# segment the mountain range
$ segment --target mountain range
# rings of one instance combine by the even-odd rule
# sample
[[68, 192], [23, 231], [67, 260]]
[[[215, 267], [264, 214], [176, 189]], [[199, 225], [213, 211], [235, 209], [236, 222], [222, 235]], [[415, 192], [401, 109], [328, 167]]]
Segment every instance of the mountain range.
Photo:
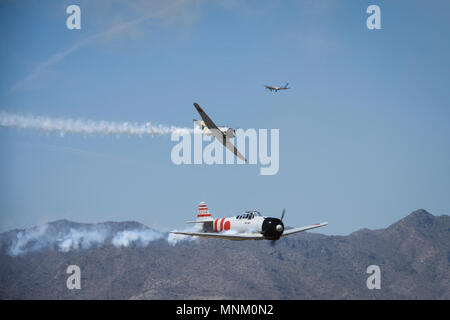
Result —
[[[373, 230], [363, 229], [345, 236], [331, 236], [314, 233], [305, 233], [283, 238], [272, 246], [269, 241], [232, 241], [216, 239], [202, 239], [191, 241], [170, 238], [169, 234], [156, 231], [136, 222], [108, 222], [96, 224], [82, 224], [60, 219], [42, 226], [23, 230], [14, 230], [0, 234], [0, 299], [450, 299], [450, 219], [449, 215], [435, 216], [420, 208], [385, 229]], [[81, 289], [68, 290], [66, 283], [69, 276], [66, 271], [69, 265], [79, 265], [81, 273]], [[381, 289], [368, 289], [366, 282], [371, 275], [366, 270], [371, 265], [379, 266]]]

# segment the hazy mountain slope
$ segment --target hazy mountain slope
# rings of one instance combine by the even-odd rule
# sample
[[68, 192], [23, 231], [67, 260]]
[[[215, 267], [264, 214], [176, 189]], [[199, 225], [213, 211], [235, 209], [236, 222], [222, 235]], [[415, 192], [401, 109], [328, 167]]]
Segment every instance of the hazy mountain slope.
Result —
[[[87, 249], [73, 249], [67, 252], [50, 247], [15, 256], [7, 254], [8, 243], [19, 231], [14, 231], [0, 235], [0, 298], [5, 299], [169, 299], [200, 298], [259, 299], [450, 299], [450, 217], [445, 215], [436, 217], [423, 210], [417, 210], [405, 218], [385, 229], [372, 231], [365, 229], [346, 236], [327, 236], [316, 234], [301, 234], [282, 239], [273, 248], [268, 241], [235, 242], [222, 240], [183, 241], [171, 246], [163, 236], [143, 245], [135, 242], [126, 247], [117, 247], [106, 241], [101, 245], [94, 245]], [[67, 290], [66, 285], [66, 267], [72, 263], [80, 266], [82, 276], [82, 290]], [[366, 268], [373, 263], [381, 268], [381, 290], [368, 290], [366, 286]], [[144, 225], [125, 223], [109, 223], [114, 225], [115, 232], [127, 229], [145, 229]], [[54, 229], [67, 228], [68, 221], [59, 221], [60, 225]]]

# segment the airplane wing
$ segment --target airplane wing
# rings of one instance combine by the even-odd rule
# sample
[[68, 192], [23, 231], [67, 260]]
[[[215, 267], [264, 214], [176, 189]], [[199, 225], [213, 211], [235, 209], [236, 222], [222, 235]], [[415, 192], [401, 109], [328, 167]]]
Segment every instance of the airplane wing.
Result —
[[223, 144], [226, 148], [232, 152], [240, 159], [246, 162], [247, 162], [246, 158], [243, 156], [231, 142], [227, 141], [226, 137], [209, 117], [197, 103], [194, 103], [194, 105], [197, 110], [205, 123], [207, 127], [216, 139]]
[[225, 144], [226, 148], [232, 152], [240, 159], [246, 162], [247, 162], [247, 160], [237, 149], [230, 141], [226, 140], [225, 139]]
[[174, 231], [169, 233], [191, 236], [195, 236], [213, 238], [217, 238], [240, 241], [241, 240], [263, 240], [264, 238], [262, 234], [258, 233], [239, 233], [235, 234], [219, 233], [194, 232], [193, 232], [182, 232]]
[[308, 226], [297, 228], [285, 229], [282, 235], [283, 236], [291, 235], [292, 234], [302, 232], [320, 227], [325, 226], [329, 223], [326, 222], [322, 222], [324, 223], [320, 223]]
[[216, 129], [217, 133], [221, 135], [221, 137], [220, 139], [216, 137], [219, 140], [224, 138], [224, 135], [218, 128], [215, 124], [203, 110], [197, 103], [194, 103], [195, 108], [196, 108], [206, 125], [209, 130], [213, 131], [213, 129]]

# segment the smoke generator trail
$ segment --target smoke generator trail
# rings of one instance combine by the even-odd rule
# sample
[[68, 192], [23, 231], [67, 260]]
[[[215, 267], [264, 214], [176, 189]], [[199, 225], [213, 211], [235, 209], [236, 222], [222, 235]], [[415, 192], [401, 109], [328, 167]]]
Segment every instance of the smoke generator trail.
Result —
[[194, 129], [186, 128], [181, 128], [173, 126], [155, 125], [149, 122], [141, 123], [102, 121], [86, 120], [67, 118], [56, 118], [45, 116], [25, 115], [13, 114], [5, 112], [0, 112], [0, 126], [10, 128], [39, 130], [45, 132], [55, 132], [63, 136], [66, 134], [82, 134], [86, 136], [97, 134], [104, 135], [114, 135], [119, 136], [123, 135], [134, 136], [144, 136], [149, 135], [156, 136], [169, 135], [173, 133], [192, 133]]

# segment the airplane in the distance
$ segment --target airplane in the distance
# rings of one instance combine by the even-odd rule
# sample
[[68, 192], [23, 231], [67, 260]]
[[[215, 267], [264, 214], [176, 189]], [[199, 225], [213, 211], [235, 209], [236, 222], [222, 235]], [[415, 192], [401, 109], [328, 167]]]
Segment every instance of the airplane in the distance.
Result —
[[282, 237], [328, 225], [327, 221], [303, 227], [296, 228], [284, 227], [283, 220], [285, 214], [285, 210], [283, 210], [280, 218], [268, 217], [263, 216], [257, 211], [247, 211], [239, 215], [233, 217], [217, 218], [213, 218], [208, 209], [205, 202], [200, 202], [198, 209], [197, 219], [194, 221], [185, 222], [197, 225], [198, 232], [173, 231], [170, 233], [193, 236], [228, 239], [229, 240], [272, 240], [273, 243]]
[[291, 88], [287, 86], [290, 84], [288, 83], [286, 83], [285, 86], [280, 87], [276, 87], [265, 85], [264, 85], [267, 90], [268, 88], [268, 90], [277, 92], [279, 90], [286, 90]]
[[247, 162], [247, 160], [237, 149], [229, 140], [235, 137], [236, 133], [235, 129], [223, 126], [216, 126], [215, 124], [197, 103], [193, 103], [195, 107], [199, 113], [203, 121], [199, 121], [194, 118], [194, 123], [197, 128], [201, 129], [203, 134], [210, 136], [213, 136], [240, 159]]

